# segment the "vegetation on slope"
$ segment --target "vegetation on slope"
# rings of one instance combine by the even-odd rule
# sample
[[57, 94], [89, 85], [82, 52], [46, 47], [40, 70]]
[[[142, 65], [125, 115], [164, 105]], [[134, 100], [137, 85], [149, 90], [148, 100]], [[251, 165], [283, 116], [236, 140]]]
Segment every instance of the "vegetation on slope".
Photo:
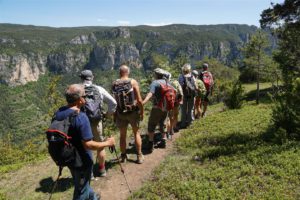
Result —
[[299, 178], [300, 164], [299, 158], [300, 154], [298, 142], [292, 141], [280, 145], [266, 142], [262, 139], [269, 127], [271, 116], [271, 106], [266, 104], [255, 106], [248, 102], [248, 105], [239, 110], [232, 110], [214, 114], [193, 124], [191, 128], [182, 132], [182, 136], [177, 141], [178, 152], [166, 159], [156, 171], [153, 180], [149, 182], [139, 191], [135, 193], [134, 199], [243, 199], [300, 199], [300, 182]]

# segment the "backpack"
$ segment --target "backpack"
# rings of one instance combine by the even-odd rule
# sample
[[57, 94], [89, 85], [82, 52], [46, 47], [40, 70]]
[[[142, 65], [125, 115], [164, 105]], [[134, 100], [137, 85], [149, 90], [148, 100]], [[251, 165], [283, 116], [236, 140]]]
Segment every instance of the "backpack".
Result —
[[102, 110], [101, 106], [102, 102], [101, 95], [98, 89], [95, 85], [88, 85], [90, 86], [85, 86], [85, 93], [86, 95], [85, 100], [86, 102], [84, 106], [83, 105], [83, 110], [86, 114], [88, 117], [90, 121], [98, 121], [102, 119]]
[[174, 88], [166, 81], [166, 84], [164, 84], [160, 83], [161, 89], [161, 97], [159, 102], [158, 103], [158, 107], [164, 111], [168, 111], [172, 110], [175, 106], [176, 98], [176, 92]]
[[113, 84], [112, 88], [112, 92], [114, 97], [117, 102], [117, 110], [122, 113], [129, 112], [134, 110], [137, 108], [135, 100], [135, 97], [134, 90], [131, 83], [131, 79], [125, 80], [117, 79]]
[[58, 166], [61, 168], [66, 166], [74, 168], [79, 167], [83, 165], [81, 158], [79, 155], [78, 151], [73, 145], [71, 142], [71, 137], [69, 136], [70, 128], [72, 122], [77, 114], [75, 112], [63, 120], [57, 120], [55, 116], [52, 119], [51, 124], [46, 132], [46, 134], [48, 142], [48, 151], [51, 157], [56, 164]]
[[206, 90], [210, 90], [211, 86], [212, 88], [213, 81], [211, 73], [207, 71], [203, 71], [205, 72], [202, 72], [202, 79], [205, 86]]
[[192, 97], [196, 95], [196, 87], [195, 82], [192, 76], [188, 77], [185, 77], [184, 75], [184, 80], [182, 88], [183, 89], [183, 93], [185, 97]]

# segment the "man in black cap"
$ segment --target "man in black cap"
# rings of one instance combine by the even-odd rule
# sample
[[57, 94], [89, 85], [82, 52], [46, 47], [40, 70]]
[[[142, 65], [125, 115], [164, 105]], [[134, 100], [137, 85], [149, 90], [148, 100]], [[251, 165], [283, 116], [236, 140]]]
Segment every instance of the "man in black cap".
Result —
[[[98, 99], [100, 111], [103, 113], [103, 102], [107, 104], [108, 108], [107, 112], [106, 113], [106, 117], [113, 115], [116, 110], [116, 108], [117, 104], [114, 98], [103, 88], [97, 85], [92, 84], [93, 78], [94, 78], [93, 74], [91, 70], [83, 70], [79, 75], [83, 82], [83, 84], [85, 88], [86, 98], [89, 98]], [[102, 121], [102, 117], [99, 118], [95, 120], [96, 119], [91, 119], [88, 114], [87, 114], [90, 120], [92, 131], [94, 138], [95, 141], [100, 142], [104, 141], [103, 132]], [[99, 166], [99, 173], [100, 177], [105, 177], [106, 175], [105, 162], [105, 149], [97, 151], [97, 155]]]

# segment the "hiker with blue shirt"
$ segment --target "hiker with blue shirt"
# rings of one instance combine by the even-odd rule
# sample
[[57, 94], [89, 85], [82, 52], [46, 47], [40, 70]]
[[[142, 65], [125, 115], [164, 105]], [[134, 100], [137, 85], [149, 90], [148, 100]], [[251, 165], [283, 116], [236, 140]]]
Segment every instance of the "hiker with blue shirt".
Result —
[[73, 180], [75, 186], [73, 196], [73, 200], [84, 200], [88, 199], [92, 200], [96, 200], [100, 199], [100, 196], [94, 192], [90, 185], [92, 167], [93, 165], [92, 150], [102, 151], [106, 147], [111, 147], [115, 145], [115, 139], [112, 137], [105, 140], [101, 142], [97, 142], [93, 140], [93, 136], [89, 120], [86, 114], [80, 110], [85, 103], [85, 93], [83, 85], [78, 84], [74, 84], [67, 87], [65, 94], [66, 100], [68, 105], [60, 108], [56, 113], [54, 117], [58, 120], [62, 120], [65, 119], [71, 115], [75, 115], [75, 116], [71, 123], [68, 135], [71, 137], [71, 141], [72, 145], [76, 148], [82, 161], [82, 167], [69, 167]]

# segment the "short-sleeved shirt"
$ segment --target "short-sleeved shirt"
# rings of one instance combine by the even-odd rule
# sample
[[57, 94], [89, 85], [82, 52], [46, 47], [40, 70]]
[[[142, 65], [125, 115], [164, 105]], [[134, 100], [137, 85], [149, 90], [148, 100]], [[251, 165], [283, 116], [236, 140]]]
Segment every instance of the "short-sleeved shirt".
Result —
[[157, 79], [159, 80], [155, 80], [151, 83], [150, 87], [150, 91], [153, 95], [154, 93], [153, 104], [155, 106], [157, 106], [159, 101], [160, 101], [162, 97], [161, 96], [161, 85], [159, 84], [167, 84], [171, 86], [172, 87], [173, 87], [169, 82], [165, 82], [167, 81], [163, 79]]
[[[82, 143], [82, 141], [88, 141], [93, 139], [93, 136], [89, 120], [87, 116], [84, 112], [79, 112], [75, 117], [71, 124], [69, 133], [68, 134], [72, 137], [71, 142], [76, 148], [83, 162], [83, 167], [89, 167], [93, 165], [92, 152], [93, 151], [85, 149]], [[75, 111], [65, 106], [66, 107], [61, 107], [56, 113], [55, 115], [57, 120], [62, 120], [66, 118], [75, 112]]]

